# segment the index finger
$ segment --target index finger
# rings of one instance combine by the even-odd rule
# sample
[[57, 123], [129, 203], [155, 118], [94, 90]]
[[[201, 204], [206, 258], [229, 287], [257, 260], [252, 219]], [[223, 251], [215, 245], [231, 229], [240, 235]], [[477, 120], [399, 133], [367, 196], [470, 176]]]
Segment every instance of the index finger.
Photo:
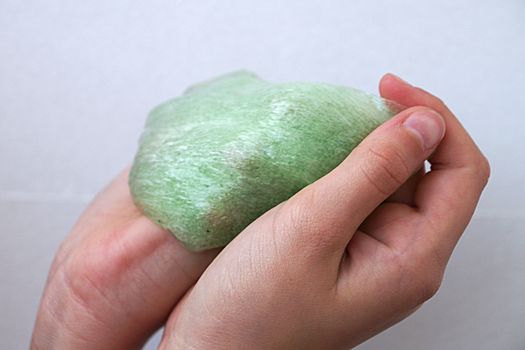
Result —
[[487, 183], [490, 171], [488, 162], [472, 139], [454, 115], [440, 99], [421, 89], [412, 86], [393, 75], [387, 73], [380, 82], [380, 92], [383, 97], [395, 101], [408, 107], [415, 106], [426, 106], [438, 111], [444, 118], [446, 125], [446, 134], [437, 149], [429, 159], [431, 166], [431, 171], [424, 176], [417, 188], [415, 195], [415, 204], [436, 233], [435, 237], [429, 238], [434, 246], [448, 259], [453, 249], [470, 220], [472, 216], [483, 189]]

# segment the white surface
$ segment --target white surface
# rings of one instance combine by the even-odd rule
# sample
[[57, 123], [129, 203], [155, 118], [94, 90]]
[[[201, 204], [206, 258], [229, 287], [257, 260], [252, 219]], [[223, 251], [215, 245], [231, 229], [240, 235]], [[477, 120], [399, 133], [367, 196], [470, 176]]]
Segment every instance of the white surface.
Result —
[[158, 103], [180, 93], [187, 85], [238, 68], [247, 68], [272, 81], [305, 80], [349, 85], [375, 92], [378, 78], [390, 70], [442, 97], [459, 117], [492, 162], [493, 176], [474, 219], [456, 251], [439, 294], [412, 317], [359, 347], [359, 349], [525, 349], [525, 254], [524, 155], [525, 118], [522, 107], [525, 90], [525, 2], [521, 0], [485, 1], [276, 1], [57, 1], [0, 1], [0, 269], [2, 280], [0, 291], [0, 349], [26, 348], [49, 264], [57, 246], [92, 195], [131, 160], [148, 110]]

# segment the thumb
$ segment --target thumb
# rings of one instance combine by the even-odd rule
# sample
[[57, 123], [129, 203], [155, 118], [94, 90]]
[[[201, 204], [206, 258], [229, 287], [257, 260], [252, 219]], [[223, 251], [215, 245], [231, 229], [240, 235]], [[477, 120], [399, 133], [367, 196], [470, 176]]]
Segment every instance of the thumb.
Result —
[[421, 165], [435, 149], [443, 137], [445, 130], [445, 123], [441, 115], [431, 109], [423, 107], [414, 107], [403, 111], [379, 127], [363, 140], [341, 164], [328, 174], [299, 192], [285, 204], [294, 212], [294, 223], [296, 231], [300, 233], [303, 240], [310, 242], [316, 246], [331, 247], [338, 250], [345, 247], [351, 237], [368, 215], [401, 186]]

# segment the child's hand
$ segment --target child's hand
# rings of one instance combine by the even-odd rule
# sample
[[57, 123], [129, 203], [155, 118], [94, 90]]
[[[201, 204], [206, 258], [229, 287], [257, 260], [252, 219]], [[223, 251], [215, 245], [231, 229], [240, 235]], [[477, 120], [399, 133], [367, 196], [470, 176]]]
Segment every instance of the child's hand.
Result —
[[[406, 317], [438, 290], [449, 257], [472, 215], [489, 175], [489, 164], [455, 117], [439, 99], [388, 74], [381, 80], [380, 89], [382, 96], [410, 107], [380, 127], [365, 139], [338, 168], [256, 220], [219, 254], [171, 315], [161, 345], [162, 349], [345, 349], [360, 343]], [[420, 170], [425, 159], [431, 163], [431, 171], [424, 176]]]
[[169, 233], [163, 230], [144, 217], [134, 205], [129, 193], [126, 170], [98, 195], [86, 210], [62, 245], [53, 262], [39, 310], [30, 349], [112, 349], [139, 349], [156, 330], [163, 326], [174, 306], [185, 293], [197, 280], [219, 250], [200, 253], [194, 253], [187, 250]]

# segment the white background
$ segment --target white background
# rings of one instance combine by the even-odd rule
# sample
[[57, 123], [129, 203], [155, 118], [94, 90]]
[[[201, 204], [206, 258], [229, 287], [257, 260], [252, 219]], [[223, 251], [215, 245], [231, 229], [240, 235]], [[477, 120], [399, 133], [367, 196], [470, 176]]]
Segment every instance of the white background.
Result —
[[157, 104], [180, 93], [187, 85], [239, 68], [247, 68], [272, 81], [304, 80], [350, 85], [375, 93], [379, 77], [388, 70], [432, 91], [450, 105], [491, 161], [493, 174], [478, 211], [451, 260], [442, 288], [436, 297], [409, 319], [362, 345], [359, 350], [386, 349], [525, 349], [525, 206], [523, 202], [525, 171], [525, 116], [522, 110], [525, 92], [525, 0], [348, 1], [102, 1], [30, 1], [0, 0], [0, 349], [27, 349], [38, 303], [53, 253], [91, 197], [131, 160], [148, 110]]

